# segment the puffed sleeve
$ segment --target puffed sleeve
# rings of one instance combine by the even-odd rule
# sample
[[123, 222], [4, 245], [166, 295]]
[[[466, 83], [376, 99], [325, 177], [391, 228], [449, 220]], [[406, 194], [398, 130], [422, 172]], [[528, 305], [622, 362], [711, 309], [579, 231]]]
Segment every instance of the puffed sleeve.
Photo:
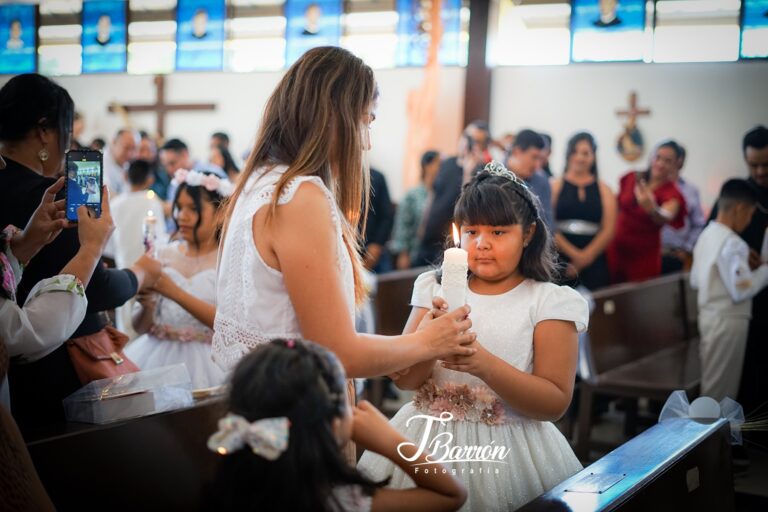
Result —
[[440, 285], [437, 282], [436, 271], [433, 270], [420, 274], [415, 281], [410, 305], [413, 307], [420, 307], [428, 309], [432, 307], [432, 299], [439, 294]]
[[5, 339], [9, 355], [27, 362], [38, 360], [57, 348], [70, 337], [85, 317], [87, 302], [82, 284], [74, 275], [58, 275], [41, 281], [35, 285], [22, 308], [11, 301], [3, 300], [0, 309], [0, 317], [2, 321], [0, 328], [0, 337]]
[[589, 313], [587, 301], [575, 290], [566, 286], [558, 286], [547, 282], [545, 291], [540, 294], [534, 311], [533, 318], [534, 325], [545, 320], [561, 320], [574, 322], [578, 333], [586, 330], [588, 325]]

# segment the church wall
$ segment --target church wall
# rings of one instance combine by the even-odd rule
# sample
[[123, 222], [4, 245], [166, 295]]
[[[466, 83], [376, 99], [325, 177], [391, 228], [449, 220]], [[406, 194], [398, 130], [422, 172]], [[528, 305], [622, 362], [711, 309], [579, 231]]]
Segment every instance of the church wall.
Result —
[[[741, 62], [734, 63], [638, 64], [586, 64], [546, 67], [504, 67], [493, 70], [491, 130], [494, 136], [528, 127], [547, 132], [553, 136], [552, 170], [557, 175], [562, 173], [567, 140], [574, 133], [586, 129], [594, 135], [598, 144], [598, 162], [600, 175], [612, 188], [617, 189], [619, 177], [629, 169], [646, 167], [651, 146], [662, 138], [673, 137], [687, 148], [688, 156], [683, 175], [700, 187], [704, 208], [710, 208], [727, 176], [748, 176], [741, 152], [741, 140], [746, 131], [758, 124], [768, 125], [768, 62]], [[639, 116], [638, 125], [645, 140], [646, 151], [639, 161], [631, 163], [623, 161], [615, 149], [617, 138], [622, 133], [623, 120], [615, 115], [616, 109], [627, 109], [630, 90], [638, 91], [638, 107], [651, 109], [651, 116]]]
[[[585, 128], [596, 136], [601, 177], [615, 190], [621, 174], [636, 166], [645, 166], [650, 145], [664, 137], [674, 137], [687, 147], [689, 154], [684, 174], [701, 188], [704, 203], [708, 208], [716, 196], [720, 185], [727, 177], [747, 175], [741, 154], [741, 138], [746, 130], [758, 123], [768, 124], [768, 103], [764, 89], [768, 81], [768, 62], [746, 62], [738, 63], [644, 64], [587, 64], [545, 67], [504, 67], [493, 70], [491, 129], [495, 136], [527, 126], [547, 132], [555, 138], [551, 166], [556, 174], [561, 174], [568, 136]], [[278, 73], [175, 73], [166, 78], [166, 97], [169, 102], [216, 102], [216, 112], [189, 112], [169, 114], [165, 123], [168, 137], [181, 137], [189, 143], [195, 157], [206, 158], [209, 133], [219, 130], [229, 131], [235, 151], [240, 155], [251, 146], [267, 98], [282, 74]], [[373, 126], [373, 147], [369, 162], [387, 175], [392, 199], [399, 200], [403, 192], [401, 172], [407, 128], [406, 103], [408, 92], [421, 84], [423, 69], [376, 70], [380, 91], [377, 119]], [[86, 142], [96, 136], [111, 136], [122, 124], [118, 116], [106, 113], [107, 104], [117, 99], [125, 103], [143, 103], [155, 100], [151, 76], [90, 75], [55, 79], [69, 91], [86, 118]], [[448, 68], [441, 71], [441, 91], [436, 114], [438, 124], [445, 132], [438, 149], [452, 155], [461, 128], [465, 69]], [[639, 117], [639, 126], [646, 142], [646, 152], [639, 162], [623, 162], [614, 148], [623, 123], [614, 111], [627, 108], [629, 91], [638, 91], [638, 106], [652, 109], [651, 115]], [[154, 114], [132, 114], [137, 127], [154, 129]], [[9, 77], [0, 77], [1, 86]]]
[[[216, 111], [170, 113], [166, 118], [166, 137], [179, 137], [187, 142], [194, 158], [207, 159], [208, 139], [212, 132], [221, 130], [229, 133], [234, 151], [239, 156], [251, 147], [267, 100], [283, 73], [177, 73], [166, 76], [166, 101], [172, 103], [216, 103]], [[375, 70], [380, 92], [376, 121], [372, 126], [373, 147], [369, 158], [371, 165], [385, 173], [393, 200], [398, 200], [403, 192], [401, 173], [407, 129], [406, 104], [408, 92], [420, 85], [424, 74], [421, 68]], [[119, 116], [107, 112], [107, 106], [116, 99], [125, 104], [153, 102], [155, 97], [155, 87], [151, 76], [111, 75], [87, 75], [53, 78], [68, 90], [86, 121], [86, 130], [82, 138], [85, 143], [97, 136], [109, 139], [123, 124]], [[436, 121], [444, 132], [440, 145], [437, 149], [452, 154], [461, 128], [465, 69], [454, 67], [442, 69]], [[131, 117], [136, 127], [153, 132], [155, 126], [154, 113], [133, 113]], [[11, 77], [0, 75], [0, 87]]]

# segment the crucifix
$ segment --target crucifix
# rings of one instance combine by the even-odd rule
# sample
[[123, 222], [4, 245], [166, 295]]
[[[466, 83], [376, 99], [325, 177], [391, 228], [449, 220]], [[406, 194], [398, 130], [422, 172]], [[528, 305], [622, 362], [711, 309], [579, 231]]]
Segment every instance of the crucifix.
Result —
[[652, 112], [649, 109], [637, 107], [637, 94], [635, 91], [631, 91], [629, 97], [629, 110], [617, 110], [616, 113], [617, 116], [628, 116], [629, 120], [634, 123], [636, 121], [636, 117], [640, 115], [648, 115]]
[[157, 136], [161, 141], [164, 137], [165, 117], [168, 113], [176, 111], [192, 111], [215, 110], [216, 105], [212, 103], [190, 104], [172, 104], [166, 103], [165, 96], [165, 82], [163, 74], [154, 77], [154, 83], [156, 87], [156, 101], [151, 104], [124, 105], [114, 102], [108, 107], [109, 112], [117, 112], [126, 115], [131, 112], [155, 112], [157, 116], [156, 119], [156, 132]]
[[650, 109], [637, 107], [637, 92], [631, 91], [629, 97], [629, 108], [626, 110], [616, 110], [616, 116], [626, 116], [627, 118], [623, 133], [619, 137], [617, 143], [617, 150], [625, 160], [631, 162], [639, 159], [643, 152], [643, 139], [642, 135], [637, 127], [637, 117], [640, 115], [650, 115]]

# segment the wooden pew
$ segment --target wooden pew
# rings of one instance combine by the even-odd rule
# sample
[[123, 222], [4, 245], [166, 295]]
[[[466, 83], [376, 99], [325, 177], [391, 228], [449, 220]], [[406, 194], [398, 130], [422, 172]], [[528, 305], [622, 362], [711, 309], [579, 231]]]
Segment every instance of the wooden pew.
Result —
[[701, 421], [685, 419], [677, 419], [655, 425], [520, 509], [519, 512], [614, 511], [652, 511], [656, 512], [706, 510], [725, 512], [734, 511], [734, 496], [730, 441], [730, 428], [727, 420]]
[[107, 511], [174, 510], [196, 511], [201, 508], [204, 488], [212, 480], [219, 456], [206, 448], [207, 439], [216, 430], [217, 422], [225, 413], [221, 399], [208, 399], [189, 408], [105, 425], [92, 425], [69, 423], [51, 429], [46, 436], [28, 441], [28, 448], [41, 480], [57, 510], [103, 510]]
[[675, 274], [639, 283], [623, 284], [603, 289], [594, 293], [595, 308], [590, 319], [589, 333], [585, 340], [582, 353], [589, 371], [579, 386], [580, 400], [578, 415], [578, 428], [575, 450], [581, 460], [587, 460], [590, 447], [600, 444], [591, 441], [594, 396], [601, 395], [628, 398], [626, 432], [628, 436], [634, 435], [637, 398], [644, 397], [664, 401], [674, 390], [685, 390], [691, 398], [698, 394], [700, 379], [700, 367], [698, 355], [698, 341], [695, 337], [695, 297], [687, 284], [687, 274]]
[[410, 300], [412, 295], [414, 282], [421, 273], [430, 270], [430, 267], [420, 267], [418, 268], [388, 272], [377, 276], [377, 289], [374, 302], [376, 333], [383, 335], [401, 335], [411, 311]]

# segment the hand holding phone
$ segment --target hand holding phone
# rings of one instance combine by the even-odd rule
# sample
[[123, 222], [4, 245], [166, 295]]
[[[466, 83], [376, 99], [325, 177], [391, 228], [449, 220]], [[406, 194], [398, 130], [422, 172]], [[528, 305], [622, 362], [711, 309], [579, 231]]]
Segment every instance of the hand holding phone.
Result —
[[106, 187], [102, 187], [103, 205], [103, 211], [101, 217], [96, 217], [92, 210], [88, 209], [85, 205], [80, 206], [78, 210], [79, 217], [78, 228], [78, 236], [81, 248], [85, 248], [96, 254], [101, 255], [107, 242], [115, 228], [110, 211]]
[[85, 206], [94, 213], [97, 218], [101, 216], [102, 204], [103, 170], [102, 156], [101, 152], [93, 150], [78, 150], [66, 152], [66, 219], [73, 223], [78, 221], [77, 209], [81, 206]]

